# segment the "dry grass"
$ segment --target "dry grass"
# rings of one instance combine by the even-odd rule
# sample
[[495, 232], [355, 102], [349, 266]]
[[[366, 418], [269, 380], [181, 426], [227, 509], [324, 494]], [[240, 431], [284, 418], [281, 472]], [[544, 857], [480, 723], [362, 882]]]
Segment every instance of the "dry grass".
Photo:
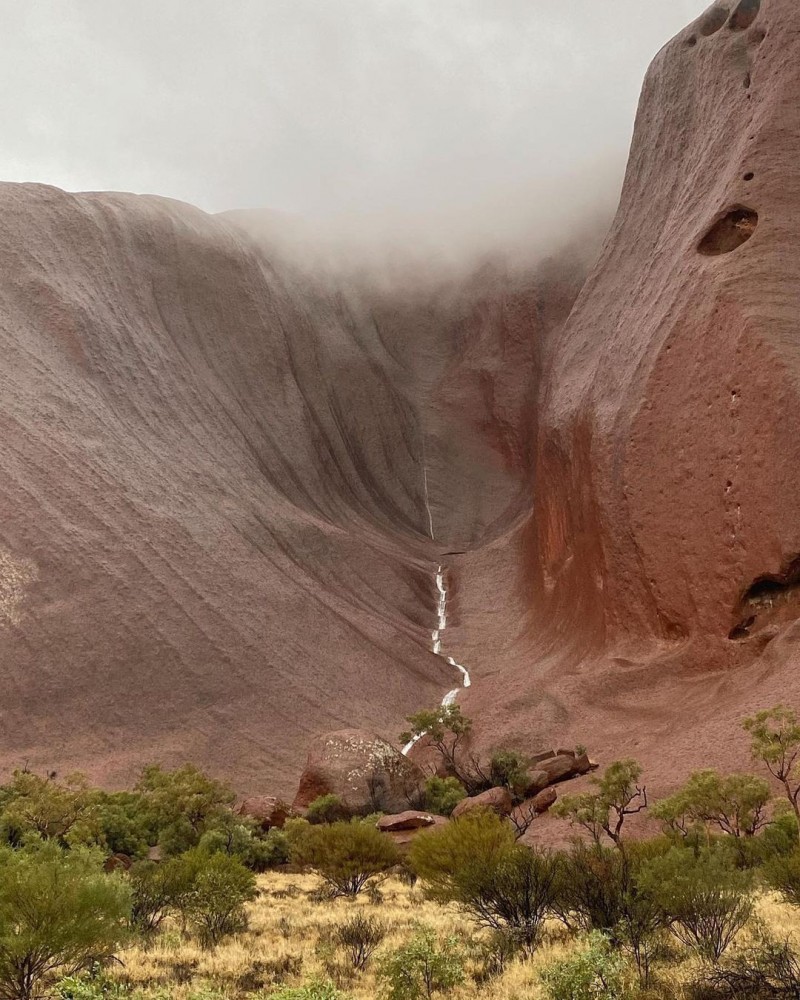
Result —
[[[204, 990], [215, 989], [224, 997], [268, 996], [274, 985], [300, 985], [314, 977], [333, 980], [357, 1000], [373, 1000], [380, 995], [374, 974], [375, 959], [362, 974], [346, 969], [344, 953], [331, 944], [330, 937], [335, 928], [361, 908], [380, 919], [389, 930], [376, 955], [406, 943], [418, 924], [429, 926], [442, 936], [457, 936], [471, 956], [468, 963], [469, 984], [449, 994], [454, 1000], [544, 1000], [538, 981], [539, 970], [574, 947], [557, 925], [548, 929], [547, 939], [530, 960], [513, 960], [502, 975], [477, 983], [471, 976], [480, 974], [481, 962], [478, 952], [483, 936], [470, 920], [453, 908], [425, 901], [421, 892], [392, 879], [382, 886], [383, 901], [376, 905], [365, 898], [312, 903], [307, 895], [320, 884], [314, 876], [271, 873], [259, 878], [260, 896], [248, 907], [249, 929], [208, 952], [181, 933], [178, 925], [169, 925], [148, 949], [136, 944], [120, 954], [122, 963], [113, 975], [133, 985], [149, 988], [176, 1000], [188, 1000]], [[788, 937], [800, 948], [800, 917], [775, 897], [764, 895], [758, 901], [758, 917], [779, 936]], [[682, 999], [681, 984], [690, 978], [697, 967], [690, 958], [669, 966], [670, 995], [676, 1000]]]

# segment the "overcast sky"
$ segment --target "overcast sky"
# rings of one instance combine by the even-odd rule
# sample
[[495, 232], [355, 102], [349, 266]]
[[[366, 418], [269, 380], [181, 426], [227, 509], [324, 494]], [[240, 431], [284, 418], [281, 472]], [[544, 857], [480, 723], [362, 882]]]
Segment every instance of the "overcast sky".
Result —
[[167, 195], [213, 210], [261, 206], [301, 214], [467, 212], [478, 203], [511, 204], [535, 190], [548, 203], [565, 177], [618, 180], [625, 158], [642, 77], [653, 54], [708, 4], [702, 0], [224, 0], [0, 0], [0, 179], [48, 182], [72, 190], [118, 189]]

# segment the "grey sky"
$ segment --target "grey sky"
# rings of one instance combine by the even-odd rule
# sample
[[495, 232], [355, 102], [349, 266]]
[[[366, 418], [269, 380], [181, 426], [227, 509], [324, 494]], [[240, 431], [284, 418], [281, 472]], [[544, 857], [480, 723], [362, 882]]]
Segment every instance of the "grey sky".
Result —
[[537, 189], [543, 202], [551, 201], [564, 178], [618, 178], [626, 153], [641, 80], [649, 60], [666, 40], [707, 6], [699, 0], [239, 0], [0, 0], [3, 33], [0, 42], [0, 180], [38, 180], [71, 189], [120, 189], [174, 196], [210, 210], [260, 206], [300, 213], [386, 212], [391, 213], [468, 212], [474, 204], [510, 204]]

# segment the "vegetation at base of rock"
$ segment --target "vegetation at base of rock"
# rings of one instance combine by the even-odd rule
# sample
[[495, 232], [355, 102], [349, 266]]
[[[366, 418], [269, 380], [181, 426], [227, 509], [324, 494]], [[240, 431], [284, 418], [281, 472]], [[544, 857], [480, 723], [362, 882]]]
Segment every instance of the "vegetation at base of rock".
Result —
[[333, 823], [347, 820], [352, 817], [352, 812], [345, 806], [340, 797], [334, 794], [327, 794], [319, 797], [310, 803], [306, 811], [306, 818], [311, 824]]
[[454, 777], [441, 778], [433, 775], [425, 784], [423, 807], [436, 815], [449, 816], [458, 803], [466, 797], [466, 791], [463, 785]]
[[642, 811], [648, 804], [646, 787], [640, 783], [642, 769], [635, 760], [626, 759], [611, 763], [601, 778], [592, 777], [594, 791], [563, 797], [554, 808], [554, 814], [568, 819], [570, 823], [587, 831], [595, 843], [600, 844], [604, 836], [618, 847], [622, 844], [622, 830], [626, 817]]
[[399, 856], [394, 843], [374, 827], [363, 822], [351, 821], [316, 826], [310, 825], [297, 840], [292, 849], [292, 860], [297, 864], [311, 869], [319, 875], [334, 895], [355, 896], [375, 885], [386, 872], [399, 861]]

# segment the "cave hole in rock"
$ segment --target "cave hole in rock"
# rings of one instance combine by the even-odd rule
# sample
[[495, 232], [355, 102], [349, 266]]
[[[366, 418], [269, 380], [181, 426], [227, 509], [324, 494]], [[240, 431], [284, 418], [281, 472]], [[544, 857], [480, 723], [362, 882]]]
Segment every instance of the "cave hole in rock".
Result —
[[744, 85], [745, 89], [749, 89], [752, 83], [752, 79], [750, 73], [747, 73], [744, 78]]
[[758, 221], [758, 214], [754, 210], [740, 206], [731, 209], [715, 222], [701, 240], [698, 246], [698, 252], [703, 255], [714, 256], [729, 253], [735, 250], [751, 238], [756, 228]]
[[729, 639], [742, 639], [748, 636], [759, 615], [772, 612], [777, 607], [800, 601], [800, 555], [795, 555], [789, 559], [779, 573], [764, 574], [756, 578], [745, 591], [738, 605], [740, 620], [729, 633]]
[[693, 47], [697, 45], [697, 37], [694, 35], [692, 35], [686, 39], [686, 46]]
[[704, 36], [708, 36], [712, 35], [718, 31], [724, 26], [728, 19], [728, 10], [721, 6], [715, 5], [706, 12], [701, 19], [699, 25], [700, 33]]
[[740, 0], [733, 12], [728, 23], [730, 28], [733, 30], [741, 31], [751, 26], [756, 19], [759, 13], [761, 4], [761, 0]]
[[749, 172], [745, 173], [743, 177], [743, 180], [748, 182], [754, 179], [754, 175], [755, 176], [753, 172], [749, 171]]

